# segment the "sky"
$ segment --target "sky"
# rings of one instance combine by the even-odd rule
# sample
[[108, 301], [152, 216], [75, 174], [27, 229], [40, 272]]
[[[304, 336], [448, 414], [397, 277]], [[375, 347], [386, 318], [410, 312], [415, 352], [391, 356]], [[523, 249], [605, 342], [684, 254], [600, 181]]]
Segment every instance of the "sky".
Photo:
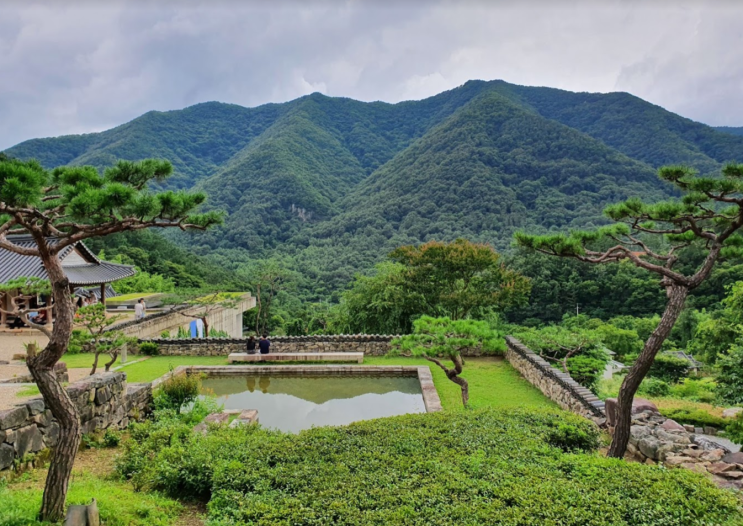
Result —
[[329, 95], [391, 102], [428, 97], [473, 79], [501, 79], [511, 83], [595, 92], [626, 91], [689, 118], [712, 125], [743, 126], [743, 1], [727, 0], [629, 1], [625, 0], [461, 1], [440, 0], [230, 1], [64, 1], [4, 0], [0, 5], [0, 150], [31, 138], [94, 132], [117, 126], [151, 110], [173, 110], [212, 100], [250, 106], [290, 100], [316, 91]]

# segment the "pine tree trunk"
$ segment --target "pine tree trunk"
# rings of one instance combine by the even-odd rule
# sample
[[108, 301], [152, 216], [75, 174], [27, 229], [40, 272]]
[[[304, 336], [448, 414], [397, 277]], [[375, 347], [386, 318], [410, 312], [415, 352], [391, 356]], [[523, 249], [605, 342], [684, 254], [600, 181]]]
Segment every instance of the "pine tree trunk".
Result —
[[631, 414], [633, 398], [652, 365], [656, 355], [671, 331], [683, 308], [684, 303], [689, 291], [686, 287], [673, 285], [667, 288], [668, 302], [660, 322], [647, 341], [641, 353], [629, 371], [621, 386], [618, 397], [616, 421], [612, 443], [607, 456], [617, 458], [623, 458], [629, 441], [632, 416]]
[[64, 518], [65, 500], [74, 460], [81, 440], [81, 427], [78, 411], [67, 392], [58, 381], [53, 369], [55, 365], [67, 350], [73, 327], [74, 307], [69, 290], [69, 282], [56, 255], [49, 254], [44, 240], [41, 238], [36, 240], [40, 247], [41, 257], [50, 279], [55, 306], [55, 318], [52, 335], [45, 349], [37, 355], [27, 360], [28, 367], [47, 405], [60, 427], [60, 436], [56, 447], [53, 451], [42, 500], [40, 515], [42, 521], [56, 522]]

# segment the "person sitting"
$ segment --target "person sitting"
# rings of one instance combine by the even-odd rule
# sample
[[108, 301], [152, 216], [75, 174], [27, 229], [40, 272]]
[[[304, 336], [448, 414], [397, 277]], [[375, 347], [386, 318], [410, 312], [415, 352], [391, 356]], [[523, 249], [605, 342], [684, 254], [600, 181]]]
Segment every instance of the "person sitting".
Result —
[[14, 320], [9, 324], [9, 328], [12, 329], [19, 329], [24, 327], [25, 325], [23, 321], [20, 316], [16, 316]]
[[248, 340], [246, 345], [248, 354], [255, 354], [256, 350], [256, 342], [254, 337], [250, 336]]
[[270, 340], [268, 340], [267, 334], [263, 334], [260, 339], [258, 343], [259, 348], [260, 350], [260, 354], [269, 354], [269, 349], [271, 344]]

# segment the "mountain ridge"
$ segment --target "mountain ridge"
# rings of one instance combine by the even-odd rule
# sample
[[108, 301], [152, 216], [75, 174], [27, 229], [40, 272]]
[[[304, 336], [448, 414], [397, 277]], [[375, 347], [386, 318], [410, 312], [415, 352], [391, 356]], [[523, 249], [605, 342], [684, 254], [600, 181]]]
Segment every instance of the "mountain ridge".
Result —
[[150, 112], [121, 126], [96, 134], [27, 141], [5, 151], [20, 158], [38, 157], [47, 168], [57, 161], [106, 167], [116, 158], [166, 157], [174, 163], [175, 175], [168, 188], [201, 188], [209, 194], [208, 207], [227, 211], [226, 225], [208, 233], [173, 237], [194, 252], [232, 269], [258, 258], [278, 257], [305, 274], [317, 297], [342, 287], [355, 272], [367, 270], [395, 245], [466, 236], [507, 251], [515, 228], [546, 232], [574, 227], [588, 227], [606, 222], [600, 211], [605, 205], [634, 195], [657, 200], [673, 194], [654, 174], [662, 164], [686, 163], [703, 173], [715, 173], [729, 160], [743, 161], [743, 138], [690, 120], [626, 93], [575, 93], [552, 88], [519, 86], [501, 81], [472, 81], [421, 101], [369, 102], [311, 94], [292, 101], [249, 108], [214, 101], [167, 112]]

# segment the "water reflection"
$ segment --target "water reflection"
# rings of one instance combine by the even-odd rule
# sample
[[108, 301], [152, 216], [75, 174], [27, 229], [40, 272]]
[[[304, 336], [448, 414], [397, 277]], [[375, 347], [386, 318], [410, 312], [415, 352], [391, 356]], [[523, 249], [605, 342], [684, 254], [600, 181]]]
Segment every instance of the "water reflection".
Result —
[[213, 393], [226, 409], [258, 409], [260, 422], [264, 427], [275, 428], [285, 431], [295, 432], [315, 426], [347, 424], [356, 421], [403, 414], [426, 412], [417, 378], [395, 377], [367, 377], [357, 376], [349, 377], [327, 376], [303, 377], [291, 376], [261, 375], [259, 376], [206, 378], [203, 383], [203, 393]]

